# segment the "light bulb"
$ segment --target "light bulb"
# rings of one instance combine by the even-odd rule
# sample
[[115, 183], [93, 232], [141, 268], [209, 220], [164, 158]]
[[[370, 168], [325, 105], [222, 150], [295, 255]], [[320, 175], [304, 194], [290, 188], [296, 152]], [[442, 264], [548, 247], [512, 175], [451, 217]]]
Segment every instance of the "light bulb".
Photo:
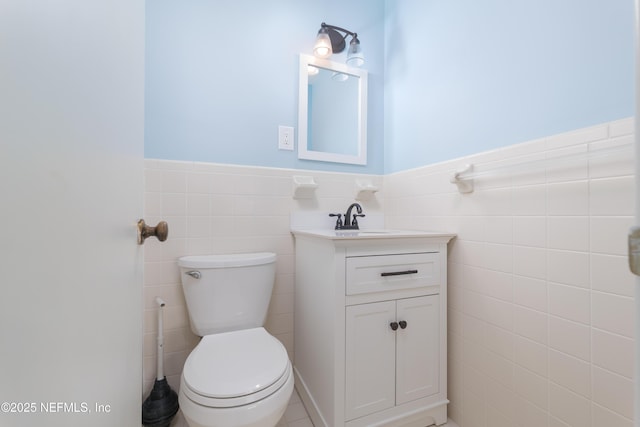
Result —
[[321, 29], [318, 34], [314, 48], [314, 55], [320, 58], [329, 58], [332, 54], [332, 47], [330, 38], [325, 29]]
[[351, 66], [358, 67], [362, 66], [364, 63], [364, 55], [358, 39], [355, 36], [351, 41], [349, 47], [346, 63]]

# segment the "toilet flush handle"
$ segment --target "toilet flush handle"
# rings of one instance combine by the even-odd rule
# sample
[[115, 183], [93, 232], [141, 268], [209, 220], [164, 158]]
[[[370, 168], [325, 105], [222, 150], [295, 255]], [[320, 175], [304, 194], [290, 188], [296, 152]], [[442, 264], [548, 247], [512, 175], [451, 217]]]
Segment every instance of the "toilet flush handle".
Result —
[[190, 276], [196, 279], [200, 279], [201, 278], [201, 274], [200, 272], [196, 270], [192, 270], [185, 273], [185, 274]]

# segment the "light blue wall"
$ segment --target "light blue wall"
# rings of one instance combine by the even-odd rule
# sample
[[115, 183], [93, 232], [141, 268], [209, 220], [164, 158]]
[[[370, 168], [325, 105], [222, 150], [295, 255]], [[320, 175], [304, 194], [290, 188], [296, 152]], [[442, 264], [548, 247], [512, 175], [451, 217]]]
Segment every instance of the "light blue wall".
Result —
[[[145, 157], [152, 158], [379, 174], [400, 171], [633, 115], [633, 0], [547, 0], [525, 1], [503, 0], [272, 0], [147, 0]], [[365, 52], [369, 74], [368, 166], [355, 166], [298, 160], [296, 152], [277, 151], [277, 125], [297, 126], [298, 53], [309, 53], [321, 21], [358, 31]]]
[[[145, 157], [164, 159], [378, 174], [384, 171], [384, 117], [384, 0], [269, 0], [147, 0], [146, 5], [146, 82]], [[369, 162], [367, 166], [346, 165], [298, 160], [297, 152], [277, 150], [278, 125], [295, 126], [297, 142], [298, 60], [300, 53], [310, 54], [318, 30], [322, 21], [358, 32], [367, 60], [365, 67], [369, 72], [369, 104], [368, 148]], [[345, 52], [331, 59], [344, 62]]]
[[404, 170], [629, 116], [634, 114], [633, 0], [545, 0], [525, 1], [503, 0], [386, 0], [385, 111], [385, 173]]

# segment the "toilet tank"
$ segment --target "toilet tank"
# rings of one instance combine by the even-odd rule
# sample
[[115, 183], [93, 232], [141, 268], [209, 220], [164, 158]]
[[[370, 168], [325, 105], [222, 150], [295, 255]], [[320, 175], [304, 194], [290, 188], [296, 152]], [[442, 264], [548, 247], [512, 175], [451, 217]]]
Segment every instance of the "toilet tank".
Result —
[[223, 332], [264, 326], [275, 278], [275, 270], [276, 254], [264, 252], [256, 253], [197, 256], [188, 256], [179, 258], [178, 263], [192, 331], [197, 335], [202, 336]]

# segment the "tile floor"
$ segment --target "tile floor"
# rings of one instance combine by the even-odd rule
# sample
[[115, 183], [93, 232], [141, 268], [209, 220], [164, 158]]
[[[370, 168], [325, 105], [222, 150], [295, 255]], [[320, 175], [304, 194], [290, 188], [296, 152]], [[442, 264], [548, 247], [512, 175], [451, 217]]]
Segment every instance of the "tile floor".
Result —
[[[295, 389], [293, 394], [283, 417], [277, 425], [276, 427], [314, 427], [308, 415], [296, 390]], [[170, 427], [188, 427], [188, 426], [181, 413], [182, 412], [178, 412]], [[443, 427], [457, 427], [459, 426], [450, 420]]]

